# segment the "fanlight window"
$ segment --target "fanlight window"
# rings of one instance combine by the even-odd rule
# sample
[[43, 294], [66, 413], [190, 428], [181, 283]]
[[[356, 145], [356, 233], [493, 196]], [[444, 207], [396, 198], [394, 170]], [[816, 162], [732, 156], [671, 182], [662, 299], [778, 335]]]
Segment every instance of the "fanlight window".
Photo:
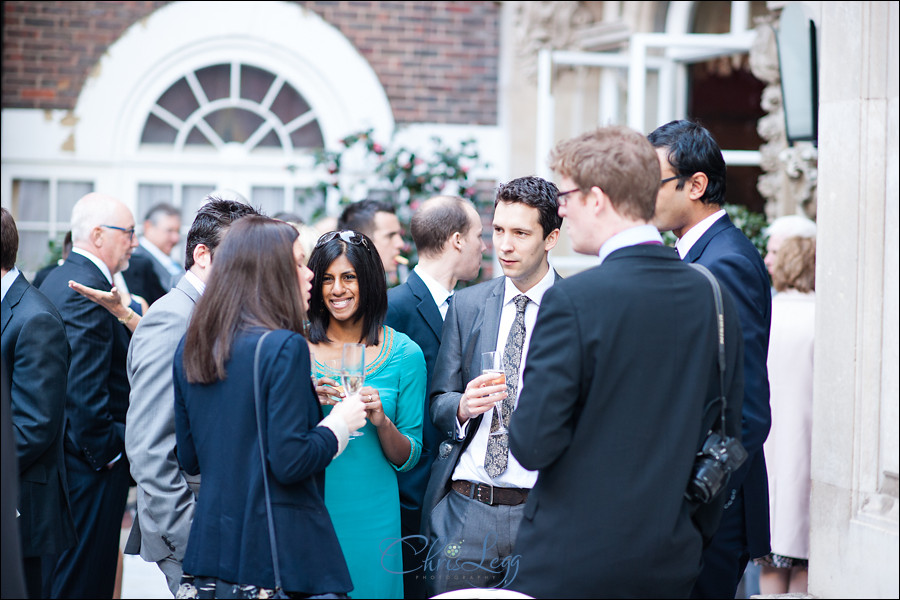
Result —
[[161, 95], [152, 108], [145, 124], [141, 138], [141, 144], [172, 145], [176, 151], [209, 149], [219, 151], [231, 144], [242, 146], [246, 152], [279, 149], [286, 153], [321, 149], [324, 145], [322, 133], [314, 112], [301, 94], [282, 77], [260, 68], [246, 64], [233, 63], [208, 66], [186, 74]]

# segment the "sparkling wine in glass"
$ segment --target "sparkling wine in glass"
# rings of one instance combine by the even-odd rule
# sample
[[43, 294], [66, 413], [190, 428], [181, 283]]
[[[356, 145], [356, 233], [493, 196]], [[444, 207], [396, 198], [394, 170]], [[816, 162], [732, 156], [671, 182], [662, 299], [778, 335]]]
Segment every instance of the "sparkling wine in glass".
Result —
[[[342, 355], [341, 368], [340, 372], [342, 385], [347, 396], [358, 395], [364, 384], [365, 378], [365, 345], [360, 343], [344, 343], [342, 351]], [[350, 432], [350, 437], [358, 437], [365, 434], [360, 431]]]
[[[505, 370], [501, 367], [502, 352], [491, 351], [482, 353], [482, 374], [492, 374], [496, 377], [491, 381], [490, 385], [499, 385], [506, 382], [506, 377]], [[498, 421], [498, 428], [490, 433], [490, 435], [501, 435], [508, 432], [502, 413], [502, 401], [495, 403], [493, 410], [497, 413]]]

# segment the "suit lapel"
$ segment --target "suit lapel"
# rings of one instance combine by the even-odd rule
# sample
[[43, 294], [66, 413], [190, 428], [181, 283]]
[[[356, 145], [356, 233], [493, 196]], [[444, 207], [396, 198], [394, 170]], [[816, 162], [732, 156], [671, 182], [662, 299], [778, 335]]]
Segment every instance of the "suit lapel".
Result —
[[[497, 278], [496, 283], [486, 299], [486, 304], [483, 313], [483, 320], [481, 326], [480, 346], [477, 358], [480, 366], [480, 353], [496, 350], [497, 339], [499, 334], [499, 327], [504, 295], [506, 277], [502, 276]], [[476, 371], [480, 373], [480, 368]]]
[[442, 334], [443, 320], [439, 310], [434, 301], [433, 297], [425, 284], [417, 274], [413, 270], [407, 279], [407, 284], [416, 299], [418, 300], [417, 309], [425, 322], [434, 333], [439, 341]]
[[187, 295], [195, 305], [200, 300], [200, 293], [188, 280], [186, 276], [182, 276], [176, 285], [175, 288]]
[[2, 303], [2, 328], [0, 328], [0, 332], [4, 331], [12, 316], [13, 309], [21, 300], [29, 284], [24, 275], [20, 272], [9, 289]]
[[721, 232], [729, 228], [734, 226], [727, 213], [725, 215], [713, 223], [701, 237], [693, 245], [686, 256], [684, 257], [684, 261], [690, 263], [694, 262], [699, 259], [706, 247], [713, 238]]
[[73, 266], [84, 273], [84, 281], [80, 281], [73, 277], [78, 283], [104, 291], [110, 291], [112, 287], [104, 274], [91, 260], [84, 256], [73, 251], [66, 260], [67, 264], [70, 260]]

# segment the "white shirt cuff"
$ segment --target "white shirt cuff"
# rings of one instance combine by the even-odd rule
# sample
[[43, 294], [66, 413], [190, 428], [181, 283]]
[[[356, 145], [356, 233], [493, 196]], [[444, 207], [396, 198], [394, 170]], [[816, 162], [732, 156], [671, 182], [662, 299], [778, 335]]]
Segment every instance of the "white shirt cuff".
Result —
[[341, 454], [347, 446], [349, 441], [349, 429], [346, 423], [338, 415], [328, 414], [318, 425], [329, 429], [336, 437], [338, 444], [338, 450], [334, 457], [335, 458]]

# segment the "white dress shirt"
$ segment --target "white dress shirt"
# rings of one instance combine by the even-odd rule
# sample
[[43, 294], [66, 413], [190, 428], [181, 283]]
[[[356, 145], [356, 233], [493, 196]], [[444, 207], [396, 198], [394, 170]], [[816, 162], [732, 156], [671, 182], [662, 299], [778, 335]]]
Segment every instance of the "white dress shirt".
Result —
[[[113, 277], [108, 267], [100, 258], [88, 251], [74, 246], [70, 251], [83, 256], [92, 262], [103, 274], [112, 287], [114, 284]], [[85, 282], [77, 282], [82, 284]]]
[[[150, 241], [142, 237], [139, 241], [140, 246], [144, 248], [148, 252], [161, 264], [165, 267], [172, 277], [172, 279], [179, 277], [184, 273], [184, 268], [168, 255], [164, 253]], [[171, 287], [168, 282], [163, 282], [164, 286], [167, 290]]]
[[675, 246], [682, 260], [687, 255], [691, 248], [708, 229], [718, 220], [727, 213], [722, 209], [707, 217], [698, 223], [677, 240]]
[[7, 272], [7, 274], [2, 277], [2, 294], [0, 294], [0, 300], [5, 299], [5, 297], [14, 282], [18, 276], [19, 271], [14, 265], [11, 270]]
[[663, 242], [662, 237], [656, 227], [649, 225], [642, 225], [629, 228], [616, 234], [607, 240], [601, 247], [599, 252], [599, 256], [601, 264], [609, 255], [616, 250], [634, 245], [657, 242], [661, 245]]
[[[522, 467], [510, 452], [507, 469], [496, 478], [491, 478], [484, 467], [484, 463], [493, 415], [493, 411], [487, 411], [484, 415], [472, 441], [461, 456], [452, 476], [452, 480], [466, 480], [495, 486], [531, 489], [537, 480], [537, 471], [530, 471]], [[526, 329], [521, 362], [519, 370], [518, 395], [522, 394], [522, 378], [525, 368], [528, 348], [542, 297], [555, 281], [555, 273], [551, 267], [541, 280], [524, 294], [531, 300], [527, 305], [524, 316]], [[496, 349], [502, 353], [516, 314], [516, 309], [513, 298], [521, 293], [510, 279], [506, 278], [505, 285], [504, 298]], [[471, 419], [463, 425], [457, 424], [459, 436], [464, 436]], [[499, 409], [499, 402], [494, 408]]]
[[413, 270], [422, 280], [432, 297], [441, 314], [442, 319], [445, 319], [449, 306], [449, 300], [453, 292], [447, 290], [436, 280], [422, 270], [416, 265]]

